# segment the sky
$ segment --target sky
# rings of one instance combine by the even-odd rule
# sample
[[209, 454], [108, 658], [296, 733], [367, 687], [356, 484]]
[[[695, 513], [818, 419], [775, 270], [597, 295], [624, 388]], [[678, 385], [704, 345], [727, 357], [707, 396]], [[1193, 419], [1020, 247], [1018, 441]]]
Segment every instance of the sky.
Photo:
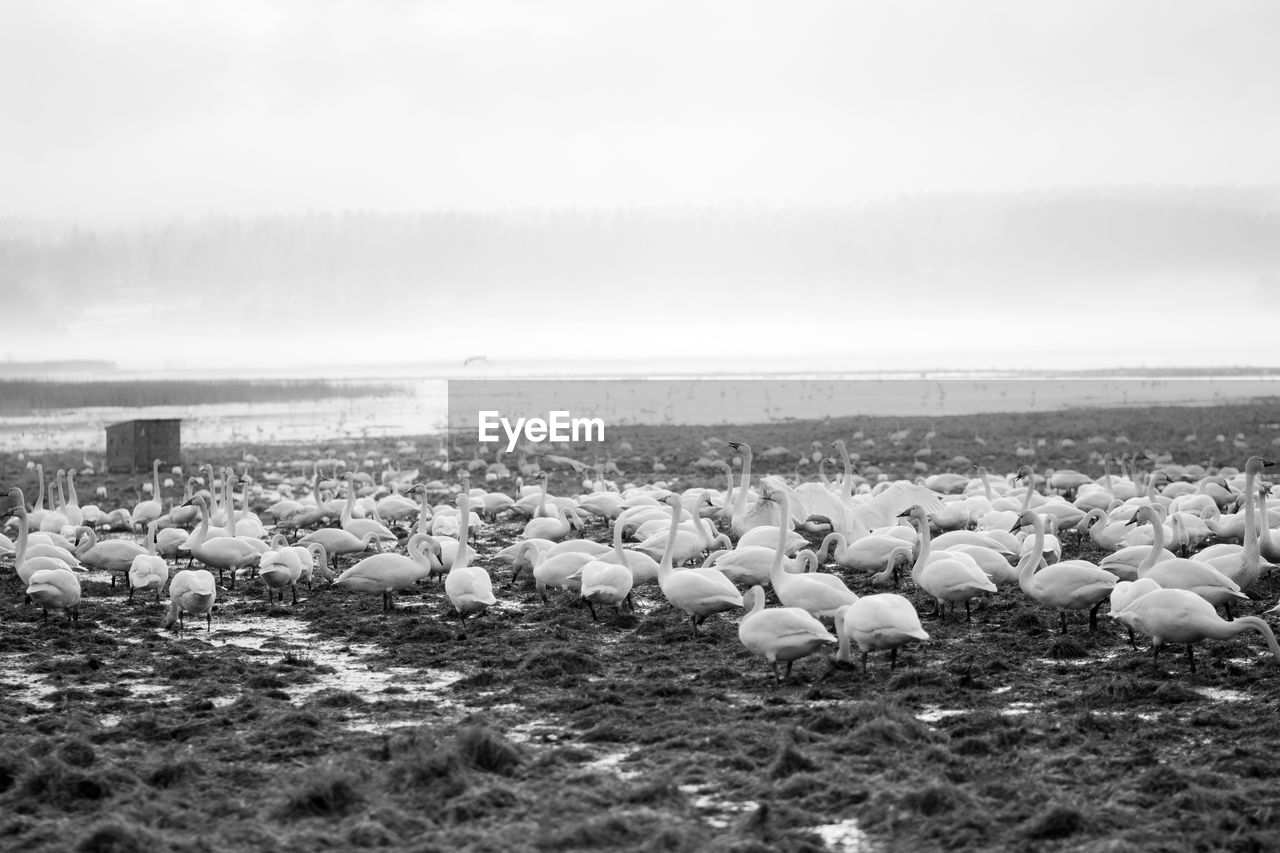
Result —
[[909, 0], [905, 2], [597, 2], [269, 0], [177, 4], [166, 0], [15, 0], [0, 7], [0, 221], [125, 228], [212, 215], [242, 216], [351, 211], [496, 211], [696, 205], [844, 205], [921, 193], [1019, 192], [1048, 188], [1280, 185], [1280, 49], [1280, 5], [1268, 0], [1214, 2], [1079, 0], [1064, 2]]

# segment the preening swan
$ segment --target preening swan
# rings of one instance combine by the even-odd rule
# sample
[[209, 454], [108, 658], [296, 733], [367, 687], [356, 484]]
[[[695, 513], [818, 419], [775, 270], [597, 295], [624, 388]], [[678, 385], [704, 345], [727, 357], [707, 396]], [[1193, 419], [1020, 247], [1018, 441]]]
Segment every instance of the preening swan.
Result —
[[858, 645], [861, 655], [863, 674], [867, 672], [867, 661], [870, 651], [890, 650], [891, 669], [895, 668], [898, 648], [911, 642], [930, 640], [929, 636], [922, 626], [914, 606], [903, 596], [891, 593], [881, 593], [861, 597], [853, 604], [840, 608], [835, 615], [836, 634], [839, 641], [837, 659], [847, 663], [850, 659], [850, 639]]
[[170, 583], [169, 595], [171, 600], [170, 610], [164, 622], [164, 627], [171, 627], [177, 621], [180, 633], [185, 627], [185, 615], [190, 614], [197, 617], [203, 614], [206, 618], [207, 630], [211, 630], [211, 612], [217, 597], [217, 585], [213, 576], [208, 570], [183, 570], [176, 573]]
[[66, 568], [40, 569], [31, 575], [26, 588], [26, 595], [43, 610], [43, 621], [47, 621], [49, 609], [62, 610], [67, 613], [69, 622], [78, 622], [78, 607], [81, 597], [81, 587], [78, 579], [73, 572]]
[[764, 608], [764, 589], [758, 585], [750, 588], [742, 598], [748, 611], [739, 623], [738, 634], [742, 645], [753, 653], [764, 657], [772, 666], [775, 678], [780, 683], [783, 677], [778, 673], [778, 661], [786, 662], [785, 677], [789, 678], [795, 661], [837, 641], [820, 621], [804, 609], [793, 607]]
[[147, 547], [148, 553], [135, 556], [128, 572], [129, 600], [132, 600], [134, 593], [138, 591], [146, 592], [154, 590], [157, 603], [159, 603], [161, 592], [169, 577], [168, 565], [164, 557], [156, 554], [156, 539], [158, 523], [154, 519], [147, 524]]
[[1119, 612], [1113, 612], [1111, 616], [1135, 630], [1152, 638], [1153, 666], [1157, 665], [1160, 646], [1166, 642], [1187, 644], [1187, 656], [1191, 671], [1195, 673], [1194, 644], [1207, 639], [1226, 639], [1248, 631], [1256, 631], [1264, 637], [1275, 659], [1280, 663], [1280, 648], [1270, 627], [1261, 618], [1249, 616], [1240, 617], [1230, 622], [1221, 619], [1211, 604], [1198, 594], [1182, 589], [1156, 589], [1138, 597]]

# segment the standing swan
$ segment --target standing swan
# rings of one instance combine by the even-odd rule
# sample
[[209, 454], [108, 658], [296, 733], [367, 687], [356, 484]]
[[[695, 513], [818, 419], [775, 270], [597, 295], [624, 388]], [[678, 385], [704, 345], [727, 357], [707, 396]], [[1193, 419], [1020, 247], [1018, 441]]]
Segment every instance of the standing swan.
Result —
[[459, 528], [461, 535], [457, 552], [452, 565], [445, 577], [445, 593], [458, 616], [465, 632], [465, 618], [471, 614], [481, 614], [497, 602], [492, 590], [491, 580], [488, 574], [481, 566], [469, 566], [470, 551], [466, 534], [469, 528], [470, 514], [470, 495], [464, 491], [458, 495], [456, 503], [460, 516]]
[[790, 678], [794, 661], [837, 641], [819, 620], [803, 609], [795, 607], [764, 608], [764, 589], [758, 585], [750, 588], [742, 598], [748, 611], [739, 623], [738, 631], [740, 642], [750, 652], [765, 657], [772, 667], [776, 681], [780, 684], [783, 679], [778, 672], [778, 661], [786, 662], [785, 678]]
[[[890, 650], [891, 669], [896, 667], [897, 648], [914, 641], [927, 641], [931, 638], [921, 625], [917, 612], [909, 600], [900, 595], [892, 593], [879, 593], [859, 598], [854, 604], [840, 608], [835, 615], [836, 632], [839, 642], [837, 660], [844, 662], [850, 661], [850, 639], [856, 642], [861, 653], [863, 673], [866, 674], [868, 654], [873, 651]], [[895, 556], [887, 557], [890, 571]]]
[[131, 601], [136, 591], [155, 591], [157, 604], [159, 602], [162, 589], [169, 578], [168, 566], [165, 558], [156, 553], [156, 539], [158, 524], [157, 520], [151, 520], [147, 527], [147, 554], [141, 554], [134, 557], [128, 572], [129, 600]]
[[[788, 530], [783, 525], [776, 528], [779, 532], [777, 546], [769, 574], [771, 584], [780, 602], [786, 607], [798, 607], [818, 618], [833, 618], [838, 608], [852, 604], [859, 599], [835, 575], [826, 575], [821, 580], [818, 573], [791, 574], [783, 570], [783, 556]], [[779, 503], [784, 519], [789, 516], [789, 497], [780, 491], [773, 499]]]
[[420, 547], [429, 543], [431, 537], [424, 533], [415, 533], [407, 544], [408, 556], [390, 553], [381, 553], [366, 557], [347, 569], [332, 583], [338, 586], [369, 594], [381, 594], [383, 613], [395, 609], [394, 594], [407, 589], [419, 580], [429, 577], [432, 570], [431, 560]]
[[217, 596], [217, 585], [213, 576], [208, 570], [183, 570], [176, 573], [171, 581], [169, 593], [171, 601], [170, 610], [164, 622], [164, 627], [169, 628], [177, 621], [180, 633], [185, 628], [184, 617], [188, 613], [194, 616], [205, 615], [207, 624], [207, 630], [211, 631], [211, 612]]
[[43, 609], [43, 621], [47, 622], [49, 609], [63, 610], [67, 613], [69, 622], [78, 623], [78, 607], [81, 597], [81, 590], [79, 581], [75, 574], [66, 568], [40, 569], [31, 575], [26, 591], [27, 596]]
[[920, 505], [914, 505], [902, 513], [902, 517], [908, 517], [919, 526], [920, 544], [911, 574], [916, 584], [934, 598], [935, 604], [934, 616], [945, 619], [945, 604], [964, 601], [966, 610], [966, 621], [971, 621], [970, 600], [983, 592], [997, 592], [997, 587], [972, 559], [965, 561], [953, 558], [931, 561], [932, 543], [930, 528], [925, 508]]
[[1040, 562], [1045, 534], [1043, 520], [1039, 513], [1025, 509], [1020, 515], [1015, 530], [1023, 525], [1031, 525], [1035, 533], [1034, 546], [1022, 556], [1018, 569], [1019, 587], [1040, 605], [1054, 608], [1059, 611], [1062, 635], [1067, 633], [1066, 611], [1089, 609], [1091, 631], [1097, 628], [1096, 615], [1098, 607], [1108, 599], [1117, 582], [1116, 576], [1110, 572], [1083, 560], [1071, 560], [1052, 564], [1036, 572], [1036, 565]]
[[1153, 666], [1157, 665], [1159, 649], [1163, 643], [1186, 643], [1191, 673], [1195, 673], [1194, 644], [1206, 639], [1226, 639], [1247, 631], [1256, 631], [1263, 636], [1276, 660], [1280, 662], [1280, 647], [1270, 627], [1260, 617], [1244, 616], [1229, 622], [1220, 618], [1211, 604], [1198, 594], [1182, 589], [1156, 589], [1136, 598], [1113, 617], [1135, 630], [1152, 637]]
[[681, 502], [678, 495], [672, 494], [664, 500], [672, 509], [666, 550], [659, 565], [658, 582], [663, 595], [673, 607], [689, 616], [694, 637], [698, 637], [698, 627], [709, 615], [743, 606], [743, 600], [736, 588], [722, 573], [714, 569], [695, 568], [676, 571], [673, 567], [673, 559], [679, 527]]

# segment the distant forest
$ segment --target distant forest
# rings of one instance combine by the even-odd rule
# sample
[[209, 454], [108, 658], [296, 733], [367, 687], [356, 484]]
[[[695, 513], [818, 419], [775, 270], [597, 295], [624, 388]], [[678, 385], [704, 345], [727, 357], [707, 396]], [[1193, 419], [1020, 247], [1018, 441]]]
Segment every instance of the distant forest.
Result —
[[858, 280], [912, 281], [940, 273], [980, 281], [1032, 274], [1060, 276], [1237, 270], [1262, 278], [1280, 273], [1280, 188], [1188, 188], [1106, 190], [1008, 195], [914, 196], [860, 206], [764, 209], [688, 208], [547, 212], [382, 214], [361, 212], [253, 218], [211, 218], [117, 231], [50, 227], [20, 222], [0, 222], [0, 294], [20, 296], [35, 320], [52, 319], [77, 297], [139, 312], [159, 294], [169, 312], [211, 304], [246, 305], [259, 312], [310, 306], [318, 319], [358, 310], [366, 294], [395, 288], [407, 313], [441, 303], [423, 300], [422, 293], [445, 298], [453, 287], [484, 295], [530, 297], [551, 285], [585, 289], [622, 283], [671, 287], [699, 283], [736, 287], [805, 282], [818, 294], [836, 294]]

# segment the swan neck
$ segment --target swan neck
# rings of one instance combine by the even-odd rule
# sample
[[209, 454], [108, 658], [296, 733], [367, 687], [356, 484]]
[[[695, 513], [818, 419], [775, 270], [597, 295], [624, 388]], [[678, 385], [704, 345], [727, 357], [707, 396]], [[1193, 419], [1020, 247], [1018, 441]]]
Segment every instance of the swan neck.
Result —
[[1156, 563], [1160, 553], [1164, 547], [1164, 531], [1162, 522], [1157, 514], [1152, 513], [1153, 541], [1151, 552], [1138, 568], [1138, 577], [1143, 577]]
[[920, 518], [920, 528], [919, 532], [920, 542], [920, 549], [911, 571], [912, 578], [918, 585], [924, 569], [928, 562], [931, 552], [931, 535], [929, 523], [927, 518]]
[[1036, 566], [1040, 560], [1043, 553], [1045, 534], [1044, 525], [1038, 514], [1032, 514], [1034, 535], [1033, 548], [1021, 557], [1018, 567], [1018, 575], [1019, 585], [1025, 592], [1031, 584]]

